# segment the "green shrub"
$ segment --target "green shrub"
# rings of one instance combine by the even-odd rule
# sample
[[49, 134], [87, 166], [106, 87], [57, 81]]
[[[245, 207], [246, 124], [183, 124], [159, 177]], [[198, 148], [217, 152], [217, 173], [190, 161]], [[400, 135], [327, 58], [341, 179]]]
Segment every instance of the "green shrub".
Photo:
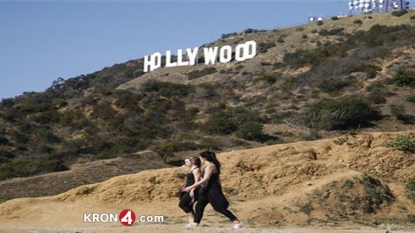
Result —
[[84, 187], [80, 193], [78, 194], [81, 195], [87, 195], [93, 193], [93, 192], [96, 188], [96, 186], [91, 186], [93, 187]]
[[39, 165], [40, 172], [43, 173], [57, 172], [60, 171], [70, 170], [70, 169], [67, 165], [62, 159], [55, 155], [50, 155], [40, 159], [42, 161]]
[[275, 42], [269, 42], [267, 43], [261, 42], [257, 45], [259, 45], [259, 53], [265, 53], [269, 50], [268, 49], [276, 46]]
[[323, 92], [330, 93], [334, 93], [340, 91], [344, 88], [348, 86], [352, 83], [352, 80], [350, 79], [346, 79], [338, 77], [327, 77], [329, 78], [324, 78], [318, 81], [317, 85]]
[[355, 24], [359, 24], [359, 25], [363, 24], [362, 20], [358, 19], [353, 22]]
[[388, 85], [389, 84], [384, 81], [375, 81], [368, 86], [367, 85], [366, 90], [369, 94], [367, 95], [367, 99], [371, 102], [375, 104], [381, 104], [386, 103], [386, 97], [391, 96], [391, 94], [388, 90], [387, 87]]
[[348, 138], [347, 136], [345, 137], [341, 137], [333, 141], [334, 143], [338, 145], [342, 145], [343, 143], [347, 142]]
[[160, 157], [165, 161], [167, 161], [167, 158], [175, 156], [173, 152], [176, 150], [174, 145], [172, 141], [164, 141], [162, 142], [158, 142], [155, 144], [155, 148], [154, 151], [159, 154]]
[[235, 134], [237, 137], [242, 138], [248, 140], [258, 141], [262, 141], [264, 139], [263, 126], [261, 123], [255, 122], [246, 122], [238, 127], [238, 129]]
[[263, 80], [265, 81], [270, 85], [274, 84], [277, 80], [277, 79], [278, 78], [273, 75], [268, 74], [264, 75], [258, 78], [257, 80]]
[[176, 178], [181, 179], [185, 179], [187, 175], [185, 173], [181, 172], [177, 172], [175, 175]]
[[337, 35], [342, 34], [342, 33], [344, 30], [344, 28], [337, 28], [329, 30], [324, 29], [320, 30], [318, 34], [321, 36], [326, 36]]
[[330, 46], [308, 50], [298, 49], [296, 51], [289, 53], [284, 53], [283, 57], [283, 61], [294, 68], [298, 68], [303, 67], [307, 65], [316, 66], [320, 64], [324, 61], [329, 57], [335, 54], [340, 53], [342, 52], [343, 48], [341, 48], [341, 45], [333, 45], [331, 46]]
[[409, 95], [405, 97], [405, 101], [413, 103], [415, 103], [415, 95]]
[[233, 121], [236, 125], [240, 125], [247, 122], [257, 122], [264, 123], [268, 120], [267, 119], [261, 116], [260, 112], [256, 111], [253, 111], [244, 107], [237, 107], [228, 111]]
[[196, 79], [206, 75], [216, 73], [217, 71], [215, 67], [207, 67], [201, 70], [198, 70], [190, 72], [188, 75], [189, 80]]
[[366, 99], [359, 97], [344, 97], [342, 98], [319, 102], [314, 105], [306, 112], [305, 119], [305, 124], [313, 128], [329, 130], [336, 130], [341, 129], [356, 128], [362, 124], [366, 124], [373, 120], [378, 118], [378, 112]]
[[394, 10], [391, 14], [396, 17], [399, 17], [407, 13], [408, 13], [408, 11], [404, 9], [403, 10], [395, 11]]
[[376, 77], [378, 71], [381, 71], [382, 69], [381, 67], [374, 65], [367, 65], [365, 66], [364, 67], [364, 71], [365, 71], [367, 75], [367, 79], [371, 79]]
[[415, 191], [415, 179], [409, 179], [406, 184], [406, 188], [411, 191]]
[[228, 114], [224, 112], [217, 112], [212, 115], [202, 126], [202, 131], [203, 131], [209, 134], [215, 134], [224, 135], [229, 134], [233, 132], [238, 128], [230, 118], [229, 114]]
[[[169, 98], [173, 96], [185, 97], [186, 96], [193, 92], [193, 90], [192, 86], [187, 85], [183, 84], [179, 84], [168, 82], [155, 81], [151, 80], [143, 84], [143, 91], [148, 92], [159, 93], [165, 97]], [[134, 97], [135, 99], [140, 98], [139, 95], [138, 97]], [[215, 69], [215, 73], [216, 72], [216, 68], [210, 67], [214, 69]], [[204, 70], [207, 69], [211, 69], [209, 68], [205, 68]]]
[[388, 94], [387, 90], [383, 87], [373, 87], [375, 88], [371, 88], [369, 93], [367, 97], [369, 101], [370, 101], [375, 104], [381, 104], [386, 103], [386, 98], [385, 98]]
[[198, 148], [194, 142], [190, 142], [186, 141], [181, 142], [170, 140], [163, 140], [165, 141], [160, 141], [155, 143], [155, 146], [154, 151], [166, 162], [169, 157], [174, 157], [174, 152], [177, 152], [185, 150], [194, 150], [198, 149]]
[[401, 151], [412, 152], [414, 152], [415, 146], [414, 142], [412, 138], [412, 134], [405, 135], [399, 134], [398, 134], [396, 138], [385, 143], [387, 147], [395, 148]]
[[153, 176], [149, 178], [149, 182], [154, 185], [161, 183], [159, 182], [161, 181], [157, 180], [155, 176]]
[[244, 68], [244, 66], [240, 64], [236, 66], [235, 69], [235, 70], [239, 70], [238, 71]]
[[344, 186], [348, 188], [349, 189], [353, 189], [354, 187], [354, 182], [348, 179], [348, 180], [345, 181]]
[[299, 85], [299, 82], [301, 80], [297, 77], [288, 77], [290, 78], [286, 78], [281, 86], [281, 90], [285, 92], [289, 92], [293, 89]]
[[408, 87], [415, 88], [415, 71], [413, 70], [409, 70], [401, 68], [402, 69], [399, 69], [393, 77], [393, 79], [392, 79], [394, 84], [400, 87], [404, 87], [406, 86]]
[[263, 66], [271, 66], [272, 64], [268, 62], [260, 62], [260, 65]]
[[234, 188], [230, 187], [223, 187], [223, 189], [224, 193], [228, 194], [232, 194], [235, 190]]
[[311, 204], [307, 203], [309, 204], [304, 204], [299, 206], [301, 212], [302, 212], [308, 215], [314, 210], [314, 208]]
[[381, 204], [391, 205], [395, 201], [395, 197], [387, 185], [382, 184], [379, 180], [365, 173], [360, 177], [362, 178], [354, 177], [358, 182], [364, 186], [364, 193], [365, 191], [364, 197], [365, 201], [361, 201], [363, 213], [375, 213], [376, 209], [379, 209]]
[[112, 107], [110, 103], [105, 101], [95, 106], [94, 105], [93, 113], [94, 117], [99, 118], [104, 120], [108, 120], [112, 118], [117, 114], [116, 110]]
[[274, 69], [278, 69], [283, 68], [287, 66], [288, 65], [282, 62], [276, 62], [273, 64], [273, 67]]
[[400, 120], [405, 119], [406, 115], [406, 110], [404, 106], [399, 104], [390, 104], [389, 106], [391, 114], [397, 119]]

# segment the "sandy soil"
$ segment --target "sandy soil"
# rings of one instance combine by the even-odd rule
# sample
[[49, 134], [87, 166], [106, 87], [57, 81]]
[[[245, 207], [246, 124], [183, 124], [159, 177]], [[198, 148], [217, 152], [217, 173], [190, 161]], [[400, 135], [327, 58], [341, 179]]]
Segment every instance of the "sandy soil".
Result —
[[[415, 159], [413, 154], [409, 155], [392, 148], [383, 147], [384, 142], [394, 137], [396, 133], [363, 133], [347, 139], [343, 144], [334, 143], [335, 139], [329, 139], [311, 142], [302, 142], [217, 154], [223, 166], [222, 179], [224, 190], [231, 203], [230, 208], [246, 225], [241, 229], [232, 229], [232, 223], [208, 206], [200, 228], [194, 229], [185, 228], [186, 216], [178, 206], [177, 190], [184, 182], [183, 177], [177, 174], [186, 172], [186, 168], [168, 168], [142, 171], [138, 173], [116, 177], [100, 183], [78, 187], [58, 195], [49, 197], [13, 199], [0, 204], [0, 233], [40, 232], [85, 233], [98, 232], [102, 233], [163, 232], [237, 232], [326, 233], [354, 232], [359, 233], [385, 233], [387, 224], [391, 227], [393, 233], [400, 232], [415, 232], [415, 227], [401, 222], [396, 223], [396, 219], [405, 219], [415, 215], [415, 205], [405, 197], [404, 181], [414, 177]], [[362, 206], [351, 205], [351, 201], [340, 201], [341, 194], [347, 195], [351, 192], [367, 195], [358, 185], [362, 174], [366, 172], [372, 174], [376, 172], [377, 176], [388, 180], [381, 187], [389, 187], [394, 196], [393, 202], [387, 203], [381, 202], [374, 206], [372, 214], [365, 213]], [[106, 223], [98, 223], [84, 222], [84, 214], [118, 214], [125, 209], [130, 209], [138, 216], [163, 216], [163, 223], [138, 222], [130, 226], [125, 226], [118, 222]], [[299, 208], [305, 203], [309, 203], [315, 208], [307, 214]], [[353, 181], [355, 185], [354, 189], [344, 188], [344, 180]], [[358, 199], [364, 197], [352, 196]]]
[[[135, 232], [146, 233], [151, 233], [155, 232], [164, 233], [195, 232], [221, 232], [268, 233], [272, 232], [281, 233], [386, 233], [386, 226], [382, 225], [375, 228], [361, 226], [337, 227], [319, 227], [315, 226], [291, 227], [282, 227], [258, 224], [249, 222], [245, 222], [245, 226], [240, 229], [232, 229], [232, 223], [228, 221], [222, 216], [216, 213], [210, 206], [206, 209], [206, 213], [202, 223], [202, 227], [189, 229], [184, 227], [186, 218], [179, 208], [176, 207], [177, 202], [173, 201], [161, 203], [157, 207], [153, 203], [149, 204], [141, 203], [139, 204], [135, 203], [113, 206], [96, 206], [95, 204], [86, 202], [68, 203], [61, 203], [45, 199], [41, 199], [34, 201], [26, 198], [25, 203], [24, 211], [18, 211], [22, 213], [19, 218], [14, 218], [0, 222], [0, 233], [24, 233], [28, 232], [47, 233], [57, 232], [62, 233], [131, 233]], [[120, 223], [85, 223], [82, 216], [86, 213], [118, 213], [122, 210], [127, 208], [133, 210], [136, 216], [164, 216], [164, 223], [144, 223], [138, 222], [130, 226], [125, 226]], [[257, 205], [261, 203], [260, 201], [250, 203], [236, 204], [230, 209], [243, 219], [250, 214], [240, 208], [247, 206]], [[404, 233], [415, 232], [408, 229], [398, 229], [403, 227], [391, 225], [394, 233]], [[270, 200], [262, 200], [266, 202]]]

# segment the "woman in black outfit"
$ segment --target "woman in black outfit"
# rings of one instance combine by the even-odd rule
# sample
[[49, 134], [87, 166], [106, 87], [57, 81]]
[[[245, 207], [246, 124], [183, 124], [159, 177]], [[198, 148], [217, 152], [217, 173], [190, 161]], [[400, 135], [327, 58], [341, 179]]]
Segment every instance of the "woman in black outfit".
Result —
[[[189, 227], [193, 225], [194, 218], [194, 214], [193, 205], [197, 199], [198, 193], [199, 192], [195, 189], [190, 190], [190, 192], [184, 192], [183, 189], [180, 195], [180, 199], [179, 206], [184, 212], [188, 214], [189, 219], [189, 223], [185, 226]], [[185, 159], [185, 165], [190, 169], [188, 173], [187, 172], [187, 177], [185, 186], [183, 188], [188, 187], [192, 185], [196, 182], [200, 180], [200, 174], [201, 174], [200, 170], [201, 162], [199, 158], [192, 157], [188, 157], [190, 158]]]
[[205, 166], [204, 171], [203, 178], [199, 181], [190, 186], [183, 189], [183, 191], [188, 192], [192, 190], [205, 184], [207, 184], [201, 188], [204, 192], [201, 192], [197, 202], [194, 220], [194, 225], [190, 224], [189, 227], [194, 226], [199, 226], [201, 219], [202, 219], [204, 210], [207, 204], [211, 204], [215, 211], [220, 212], [231, 220], [234, 224], [234, 228], [240, 228], [244, 225], [239, 220], [233, 213], [228, 210], [229, 203], [223, 194], [219, 176], [220, 172], [221, 165], [217, 159], [215, 153], [210, 151], [205, 151], [200, 154], [200, 159]]

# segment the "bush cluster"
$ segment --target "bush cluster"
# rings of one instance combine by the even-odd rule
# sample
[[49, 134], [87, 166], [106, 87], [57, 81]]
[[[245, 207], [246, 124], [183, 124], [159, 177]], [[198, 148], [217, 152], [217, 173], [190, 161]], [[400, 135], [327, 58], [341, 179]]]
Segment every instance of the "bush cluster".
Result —
[[387, 142], [386, 145], [388, 147], [395, 148], [402, 151], [410, 152], [414, 152], [415, 146], [415, 145], [412, 134], [405, 135], [401, 134], [398, 134], [394, 139]]
[[217, 71], [215, 67], [207, 67], [201, 70], [198, 70], [190, 72], [188, 75], [189, 80], [196, 79], [206, 75], [216, 73]]
[[342, 98], [326, 101], [322, 101], [314, 105], [308, 110], [306, 112], [304, 117], [306, 125], [313, 128], [328, 130], [339, 130], [353, 128], [357, 128], [361, 125], [368, 124], [370, 121], [378, 119], [378, 112], [365, 98], [359, 97], [342, 97]]
[[268, 49], [276, 46], [275, 42], [270, 42], [264, 43], [266, 42], [261, 42], [257, 45], [259, 45], [258, 49], [259, 53], [265, 53], [269, 50]]

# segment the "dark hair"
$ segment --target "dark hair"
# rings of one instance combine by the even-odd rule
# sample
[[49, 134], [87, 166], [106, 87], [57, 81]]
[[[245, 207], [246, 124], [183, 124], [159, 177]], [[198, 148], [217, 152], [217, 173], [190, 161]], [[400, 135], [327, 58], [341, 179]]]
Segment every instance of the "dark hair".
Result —
[[205, 151], [200, 153], [200, 156], [204, 158], [208, 161], [214, 163], [218, 171], [218, 173], [220, 173], [221, 167], [221, 165], [219, 161], [217, 160], [216, 155], [214, 152], [210, 151]]
[[201, 165], [201, 160], [197, 157], [188, 157], [188, 158], [196, 167], [200, 169]]

